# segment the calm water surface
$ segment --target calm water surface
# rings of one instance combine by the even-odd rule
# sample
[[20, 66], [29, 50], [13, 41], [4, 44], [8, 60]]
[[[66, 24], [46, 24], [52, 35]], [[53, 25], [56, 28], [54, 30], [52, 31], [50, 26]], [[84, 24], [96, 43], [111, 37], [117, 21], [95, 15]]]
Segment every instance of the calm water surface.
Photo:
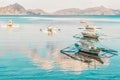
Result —
[[[72, 37], [74, 35], [81, 32], [78, 28], [84, 26], [78, 22], [82, 19], [86, 19], [88, 20], [90, 24], [94, 24], [99, 27], [102, 28], [99, 32], [106, 34], [102, 40], [101, 38], [101, 43], [107, 47], [120, 51], [120, 46], [119, 48], [120, 42], [120, 16], [90, 16], [70, 16], [64, 17], [58, 16], [60, 17], [52, 16], [53, 17], [47, 16], [0, 16], [0, 68], [0, 80], [28, 80], [26, 79], [33, 80], [63, 80], [114, 80], [120, 80], [120, 55], [109, 58], [104, 59], [104, 64], [102, 64], [96, 61], [90, 65], [86, 63], [75, 60], [72, 59], [58, 52], [62, 49], [75, 43], [77, 40]], [[45, 29], [51, 23], [53, 27], [61, 29], [61, 31], [57, 31], [52, 35], [49, 36], [48, 34], [40, 31], [40, 29]], [[17, 28], [8, 29], [2, 26], [7, 23], [7, 21], [11, 19], [14, 21], [15, 25], [21, 25], [19, 26], [21, 27]]]

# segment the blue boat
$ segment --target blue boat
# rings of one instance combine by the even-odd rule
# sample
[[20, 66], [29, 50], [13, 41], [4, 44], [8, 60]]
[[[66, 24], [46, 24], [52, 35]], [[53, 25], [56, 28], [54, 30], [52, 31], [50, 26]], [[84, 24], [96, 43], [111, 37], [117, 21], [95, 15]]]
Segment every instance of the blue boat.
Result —
[[[78, 39], [77, 43], [75, 43], [71, 46], [65, 48], [60, 51], [62, 53], [76, 60], [82, 60], [87, 61], [85, 60], [84, 60], [85, 56], [89, 57], [90, 58], [95, 59], [101, 63], [103, 63], [103, 62], [100, 58], [100, 57], [104, 57], [108, 56], [106, 57], [111, 57], [115, 55], [117, 55], [118, 51], [112, 49], [106, 48], [106, 47], [102, 45], [102, 47], [97, 45], [97, 44], [101, 45], [99, 38], [100, 36], [97, 35], [96, 30], [95, 32], [95, 28], [94, 26], [90, 27], [92, 26], [87, 26], [86, 28], [85, 26], [85, 31], [88, 31], [89, 35], [85, 36], [86, 34], [84, 35], [82, 31], [82, 36], [78, 34], [77, 34], [74, 36], [73, 37], [77, 39]], [[93, 34], [96, 34], [94, 37], [93, 38]], [[77, 55], [76, 57], [76, 54], [79, 55], [79, 56], [79, 58]], [[82, 56], [83, 56], [84, 54], [84, 58], [83, 57], [80, 57], [80, 56]]]

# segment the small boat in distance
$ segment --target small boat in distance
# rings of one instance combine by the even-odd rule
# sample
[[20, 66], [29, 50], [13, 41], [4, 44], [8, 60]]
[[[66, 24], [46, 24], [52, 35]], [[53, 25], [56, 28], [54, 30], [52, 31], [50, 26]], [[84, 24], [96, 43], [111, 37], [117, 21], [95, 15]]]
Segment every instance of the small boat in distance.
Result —
[[91, 33], [84, 32], [81, 34], [85, 37], [97, 39], [99, 38], [99, 35]]
[[49, 33], [53, 33], [53, 28], [51, 27], [47, 27], [48, 34]]
[[7, 24], [8, 27], [11, 28], [13, 27], [13, 21], [11, 20], [9, 20]]
[[99, 35], [96, 31], [96, 26], [90, 25], [86, 25], [84, 31], [80, 33], [84, 36], [82, 37], [85, 37], [97, 39], [99, 38]]
[[87, 21], [85, 20], [80, 20], [80, 23], [87, 23]]
[[52, 24], [49, 24], [51, 25], [47, 25], [49, 26], [44, 29], [40, 29], [40, 31], [41, 31], [48, 34], [48, 35], [52, 35], [56, 33], [58, 32], [56, 31], [61, 31], [61, 29], [54, 28]]
[[12, 20], [9, 20], [7, 23], [3, 24], [0, 25], [1, 28], [5, 28], [10, 29], [15, 28], [19, 28], [21, 26], [18, 24], [14, 24]]

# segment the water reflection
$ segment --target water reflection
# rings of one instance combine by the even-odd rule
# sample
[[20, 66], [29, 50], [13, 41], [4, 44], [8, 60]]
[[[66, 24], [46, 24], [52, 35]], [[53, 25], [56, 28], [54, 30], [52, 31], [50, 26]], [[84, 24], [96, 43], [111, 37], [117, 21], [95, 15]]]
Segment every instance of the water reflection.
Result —
[[[85, 53], [77, 54], [71, 54], [65, 55], [67, 54], [62, 54], [59, 52], [62, 46], [61, 47], [60, 42], [51, 41], [47, 41], [45, 45], [43, 45], [41, 46], [45, 48], [44, 49], [42, 48], [43, 49], [38, 48], [42, 45], [38, 46], [33, 46], [33, 45], [28, 47], [26, 44], [19, 45], [17, 44], [6, 44], [6, 46], [4, 46], [2, 50], [3, 50], [4, 53], [10, 52], [11, 51], [25, 53], [33, 64], [34, 65], [40, 68], [40, 69], [49, 70], [47, 71], [52, 70], [54, 70], [52, 71], [57, 70], [67, 72], [75, 73], [76, 74], [80, 74], [83, 70], [87, 70], [92, 68], [96, 68], [103, 67], [109, 65], [109, 57], [102, 57], [104, 58], [98, 57], [87, 55], [83, 54]], [[16, 53], [17, 55], [19, 54], [17, 53]], [[41, 52], [42, 51], [44, 52]]]
[[[60, 51], [59, 47], [60, 47], [57, 43], [53, 42], [47, 42], [46, 47], [45, 45], [46, 51], [47, 52], [42, 53], [38, 52], [40, 51], [35, 48], [29, 48], [25, 49], [27, 50], [27, 53], [30, 59], [33, 63], [33, 64], [37, 66], [41, 69], [50, 70], [54, 70], [56, 69], [62, 71], [66, 71], [71, 72], [72, 70], [72, 72], [80, 74], [81, 72], [81, 71], [89, 69], [94, 68], [105, 66], [109, 64], [109, 58], [107, 57], [102, 58], [93, 56], [86, 55], [81, 53], [82, 54], [68, 55], [59, 53], [59, 49]], [[80, 58], [83, 57], [82, 59], [84, 58], [84, 60], [81, 60], [78, 58]], [[43, 55], [44, 53], [44, 57]], [[75, 59], [76, 57], [77, 59]]]

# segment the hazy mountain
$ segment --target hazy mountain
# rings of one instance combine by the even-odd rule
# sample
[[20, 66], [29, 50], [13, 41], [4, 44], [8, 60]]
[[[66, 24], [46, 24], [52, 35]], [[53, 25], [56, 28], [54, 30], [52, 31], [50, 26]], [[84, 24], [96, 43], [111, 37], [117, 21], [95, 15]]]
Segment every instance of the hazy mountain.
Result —
[[43, 10], [37, 9], [35, 9], [31, 10], [33, 9], [26, 10], [24, 7], [17, 3], [15, 3], [15, 4], [4, 7], [1, 7], [0, 10], [0, 14], [11, 15], [16, 15], [29, 14], [46, 14]]
[[15, 4], [3, 7], [0, 7], [0, 15], [4, 14], [7, 15], [21, 15], [25, 14], [32, 15], [36, 14], [39, 15], [47, 15], [45, 14], [54, 15], [120, 15], [120, 10], [116, 10], [107, 8], [103, 6], [96, 7], [90, 8], [89, 8], [82, 10], [78, 8], [72, 8], [60, 10], [57, 11], [52, 13], [48, 13], [44, 11], [41, 9], [32, 9], [26, 10], [24, 7], [17, 3], [15, 3]]
[[88, 9], [83, 10], [83, 14], [89, 15], [87, 14], [92, 15], [115, 15], [116, 13], [111, 9], [107, 8], [103, 6], [99, 6], [99, 7], [88, 8]]
[[120, 10], [112, 10], [114, 11], [116, 15], [120, 15]]
[[40, 9], [29, 9], [28, 11], [27, 9], [27, 14], [35, 14], [42, 15], [47, 14], [47, 13]]
[[26, 14], [26, 12], [25, 8], [20, 5], [17, 3], [15, 3], [15, 4], [4, 7], [1, 7], [0, 10], [0, 14]]
[[81, 14], [82, 12], [83, 11], [77, 8], [71, 8], [67, 9], [59, 10], [53, 13], [53, 14], [58, 15], [66, 15], [71, 14], [69, 15]]
[[115, 10], [107, 8], [103, 6], [99, 6], [99, 7], [88, 8], [83, 10], [78, 9], [74, 8], [76, 9], [73, 8], [60, 10], [55, 12], [54, 14], [59, 15], [69, 15], [73, 14], [78, 15], [113, 15], [120, 14], [120, 11], [119, 10]]

